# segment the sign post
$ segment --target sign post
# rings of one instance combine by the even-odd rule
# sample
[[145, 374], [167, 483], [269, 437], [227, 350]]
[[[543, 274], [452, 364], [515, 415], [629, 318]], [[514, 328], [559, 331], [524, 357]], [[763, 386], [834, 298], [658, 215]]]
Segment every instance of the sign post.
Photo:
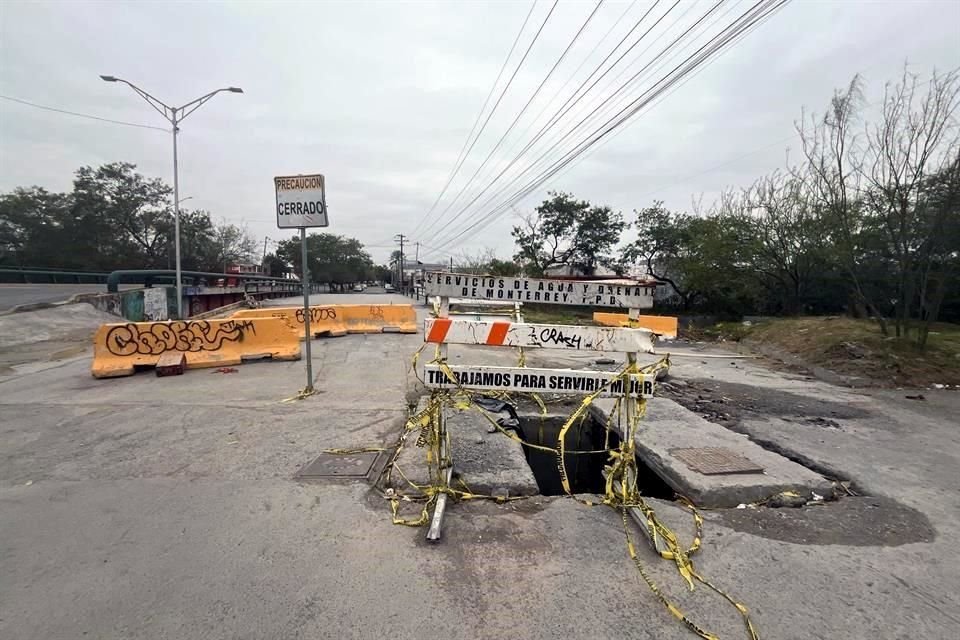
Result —
[[301, 279], [304, 302], [303, 311], [305, 334], [304, 344], [306, 363], [306, 386], [302, 392], [308, 394], [313, 393], [312, 350], [312, 334], [310, 328], [310, 280], [306, 234], [306, 227], [329, 227], [325, 197], [325, 177], [320, 174], [283, 177], [275, 177], [277, 224], [278, 228], [298, 228], [300, 232], [301, 246]]

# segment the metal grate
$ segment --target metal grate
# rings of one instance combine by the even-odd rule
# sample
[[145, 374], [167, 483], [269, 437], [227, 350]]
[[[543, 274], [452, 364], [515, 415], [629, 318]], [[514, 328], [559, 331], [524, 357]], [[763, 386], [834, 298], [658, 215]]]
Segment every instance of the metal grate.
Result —
[[323, 479], [366, 479], [373, 467], [379, 454], [375, 452], [364, 452], [354, 454], [340, 455], [324, 453], [300, 469], [295, 477], [302, 480]]
[[728, 449], [717, 447], [705, 447], [701, 448], [687, 448], [670, 450], [671, 455], [680, 460], [691, 469], [705, 475], [741, 474], [746, 473], [763, 473], [764, 469], [747, 458]]

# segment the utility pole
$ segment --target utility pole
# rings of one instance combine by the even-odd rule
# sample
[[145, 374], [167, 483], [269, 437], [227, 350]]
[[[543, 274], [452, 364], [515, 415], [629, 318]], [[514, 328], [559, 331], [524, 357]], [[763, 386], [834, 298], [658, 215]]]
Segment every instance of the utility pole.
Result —
[[265, 258], [267, 250], [267, 245], [271, 238], [267, 237], [266, 236], [264, 240], [263, 253], [261, 262], [261, 266], [263, 266], [265, 262]]
[[452, 273], [454, 270], [453, 256], [450, 256], [450, 272]]
[[400, 250], [398, 265], [398, 274], [399, 290], [402, 294], [404, 291], [404, 276], [403, 272], [404, 260], [404, 243], [408, 238], [403, 234], [397, 234], [395, 237], [395, 241], [399, 242]]

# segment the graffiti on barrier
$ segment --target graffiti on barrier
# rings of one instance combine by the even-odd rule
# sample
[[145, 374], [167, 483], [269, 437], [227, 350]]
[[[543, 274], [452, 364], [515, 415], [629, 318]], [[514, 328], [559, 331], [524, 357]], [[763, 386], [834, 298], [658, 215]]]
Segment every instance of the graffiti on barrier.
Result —
[[214, 325], [207, 321], [181, 321], [119, 325], [111, 328], [107, 335], [106, 344], [109, 351], [115, 356], [148, 355], [158, 355], [168, 351], [193, 352], [219, 350], [225, 342], [241, 342], [247, 332], [257, 334], [253, 321], [227, 321]]
[[[336, 309], [332, 307], [310, 307], [310, 318], [311, 322], [319, 322], [325, 320], [335, 320], [337, 317]], [[304, 324], [304, 309], [297, 309], [295, 314], [296, 320], [299, 324]]]
[[369, 312], [372, 317], [376, 319], [383, 320], [384, 316], [383, 310], [381, 306], [369, 306]]

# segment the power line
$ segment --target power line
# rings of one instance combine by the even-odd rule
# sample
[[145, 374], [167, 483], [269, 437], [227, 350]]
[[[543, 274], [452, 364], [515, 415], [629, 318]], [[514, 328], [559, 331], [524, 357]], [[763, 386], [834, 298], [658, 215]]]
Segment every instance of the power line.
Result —
[[507, 129], [464, 185], [453, 200], [448, 204], [446, 208], [434, 222], [426, 228], [425, 232], [429, 229], [447, 213], [453, 205], [474, 181], [479, 173], [486, 165], [532, 103], [571, 49], [603, 4], [603, 0], [600, 0], [593, 9], [539, 85], [515, 117]]
[[[460, 217], [479, 200], [484, 193], [493, 187], [496, 183], [550, 128], [557, 124], [568, 111], [580, 100], [634, 48], [674, 10], [679, 3], [677, 0], [613, 63], [571, 104], [571, 100], [594, 74], [601, 69], [605, 61], [611, 57], [625, 40], [626, 35], [578, 89], [567, 101], [547, 124], [538, 133], [536, 137], [521, 150], [493, 180], [459, 211], [454, 220]], [[579, 129], [599, 110], [625, 91], [629, 85], [694, 29], [706, 18], [719, 7], [724, 0], [718, 0], [700, 19], [690, 26], [656, 55], [649, 62], [595, 108], [589, 114], [574, 125], [525, 169], [515, 176], [484, 202], [481, 207], [492, 202], [526, 174], [534, 170], [537, 165], [565, 140]], [[457, 232], [447, 236], [441, 246], [456, 236]], [[649, 10], [634, 27], [634, 30], [650, 12]]]
[[95, 120], [103, 122], [128, 126], [170, 132], [166, 128], [149, 125], [122, 121], [56, 108], [38, 104], [21, 99], [4, 95], [0, 95], [0, 99], [3, 99], [25, 105], [44, 110], [67, 115]]
[[457, 172], [471, 152], [509, 88], [533, 47], [537, 41], [557, 5], [560, 0], [555, 0], [546, 17], [527, 48], [517, 66], [514, 70], [510, 78], [504, 87], [491, 110], [488, 114], [479, 132], [470, 145], [459, 166], [455, 169], [454, 174]]
[[[628, 32], [607, 55], [594, 70], [558, 110], [546, 125], [542, 127], [533, 140], [527, 143], [514, 159], [495, 176], [492, 181], [470, 200], [450, 221], [451, 225], [457, 220], [519, 160], [546, 132], [558, 122], [574, 104], [581, 99], [612, 69], [641, 41], [679, 4], [680, 0], [676, 0], [672, 6], [623, 53], [595, 82], [581, 95], [574, 100], [578, 93], [602, 67], [653, 10], [660, 1], [656, 1], [641, 17]], [[563, 138], [550, 148], [555, 148]], [[579, 127], [583, 120], [573, 128]]]
[[786, 4], [789, 0], [761, 0], [664, 76], [654, 85], [603, 125], [585, 138], [563, 157], [536, 178], [475, 222], [439, 244], [440, 248], [451, 246], [467, 233], [482, 225], [486, 226], [502, 213], [507, 207], [523, 198], [582, 153], [595, 144], [681, 80], [692, 71], [704, 64], [742, 34], [751, 29]]
[[497, 76], [488, 93], [468, 135], [464, 141], [453, 168], [444, 186], [428, 211], [420, 220], [414, 228], [415, 233], [423, 223], [432, 213], [449, 187], [466, 158], [465, 151], [496, 88], [504, 72], [535, 7], [538, 0], [534, 0], [518, 32]]
[[[719, 7], [723, 0], [720, 0], [695, 22], [687, 28], [642, 68], [629, 79], [620, 86], [614, 93], [609, 96], [599, 105], [593, 109], [590, 113], [571, 128], [549, 148], [544, 152], [525, 169], [518, 174], [485, 201], [481, 206], [486, 206], [491, 203], [525, 175], [533, 171], [555, 149], [567, 138], [582, 128], [587, 123], [614, 98], [625, 91], [630, 85], [647, 72], [656, 62], [667, 54], [684, 38], [695, 29], [702, 22]], [[569, 155], [573, 152], [566, 152], [562, 157], [564, 161], [559, 168], [556, 168], [558, 163], [554, 162], [548, 171], [554, 170], [545, 177], [546, 180], [566, 164], [570, 162], [575, 155], [579, 155], [586, 147], [573, 156]], [[678, 68], [676, 67], [652, 86], [656, 87], [668, 77]], [[518, 194], [515, 194], [506, 201], [495, 208], [499, 208], [508, 202], [507, 206], [517, 201], [513, 199]], [[451, 242], [455, 238], [459, 237], [459, 234], [455, 233], [452, 235], [448, 235], [442, 245], [447, 242]], [[589, 136], [573, 147], [575, 152], [591, 136]], [[594, 135], [613, 120], [613, 118], [589, 135]], [[635, 104], [641, 98], [637, 98], [629, 103], [630, 105]], [[624, 112], [624, 108], [613, 117], [615, 118]], [[651, 91], [649, 89], [640, 96], [642, 97]], [[707, 44], [708, 44], [718, 37], [715, 35]], [[759, 2], [750, 9], [755, 9]], [[737, 20], [742, 20], [744, 13]], [[699, 51], [708, 45], [703, 45]], [[519, 160], [519, 156], [513, 160], [515, 161]], [[520, 190], [523, 191], [528, 187], [525, 187]]]

